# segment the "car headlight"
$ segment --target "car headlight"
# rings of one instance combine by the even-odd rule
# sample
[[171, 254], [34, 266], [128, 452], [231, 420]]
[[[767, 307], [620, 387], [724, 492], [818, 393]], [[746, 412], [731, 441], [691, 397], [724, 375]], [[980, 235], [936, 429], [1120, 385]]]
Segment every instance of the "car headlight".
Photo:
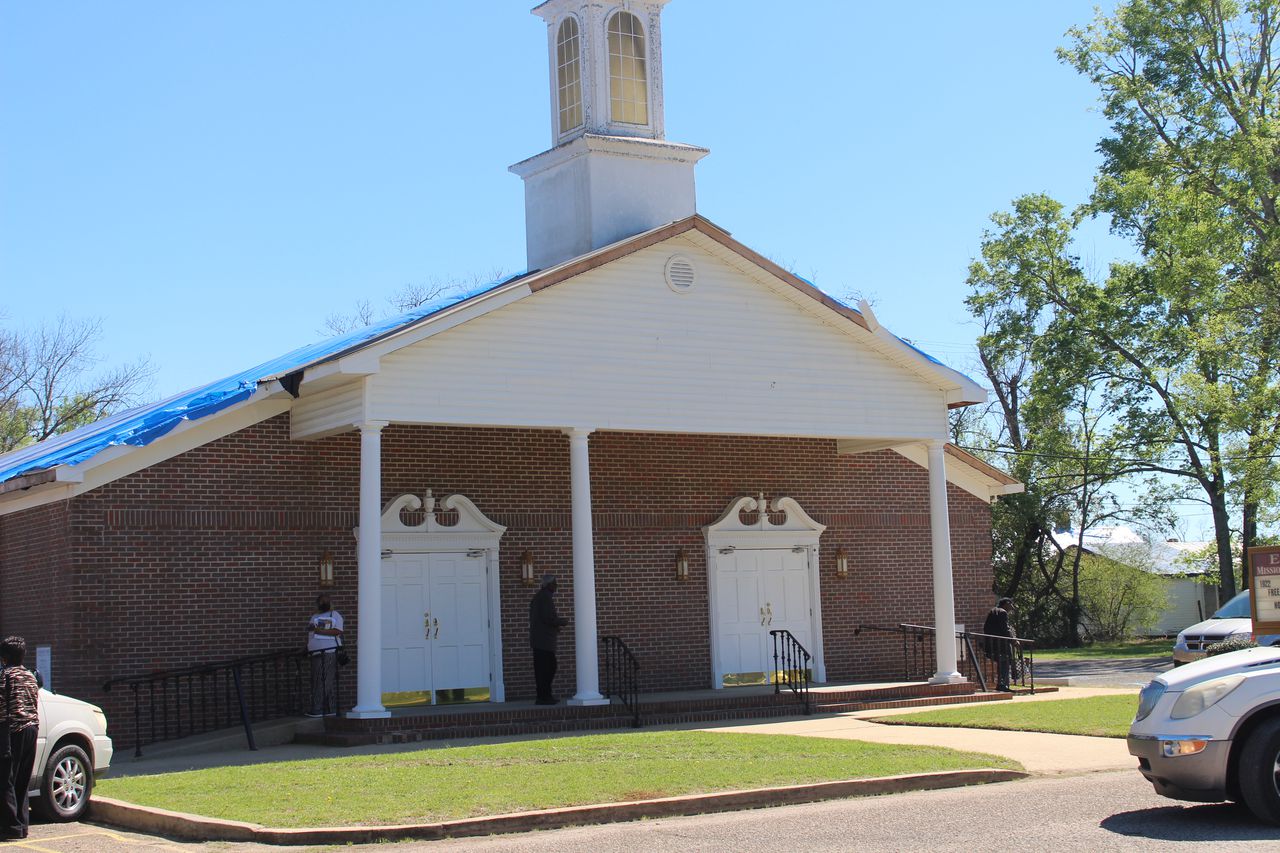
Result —
[[100, 724], [102, 733], [106, 735], [107, 729], [107, 722], [105, 714], [101, 709], [95, 707], [91, 710], [96, 721]]
[[1166, 691], [1167, 687], [1164, 683], [1154, 679], [1140, 692], [1137, 713], [1133, 722], [1138, 722], [1148, 717]]
[[1170, 713], [1171, 719], [1185, 719], [1198, 715], [1227, 696], [1245, 680], [1245, 675], [1233, 675], [1204, 682], [1187, 689], [1176, 701]]

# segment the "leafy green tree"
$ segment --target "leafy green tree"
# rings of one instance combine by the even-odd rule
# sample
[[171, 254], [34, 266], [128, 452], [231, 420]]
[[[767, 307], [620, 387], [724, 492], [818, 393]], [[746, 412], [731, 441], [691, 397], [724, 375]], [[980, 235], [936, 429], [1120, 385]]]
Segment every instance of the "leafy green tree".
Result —
[[[1143, 260], [1113, 269], [1103, 296], [1129, 308], [1127, 322], [1148, 324], [1147, 333], [1124, 340], [1124, 317], [1110, 311], [1111, 348], [1120, 359], [1134, 398], [1129, 425], [1154, 450], [1163, 442], [1162, 466], [1197, 483], [1213, 515], [1223, 596], [1235, 593], [1228, 509], [1234, 503], [1242, 513], [1242, 547], [1253, 545], [1260, 510], [1275, 499], [1270, 487], [1280, 432], [1277, 416], [1276, 349], [1280, 336], [1280, 289], [1276, 288], [1280, 252], [1280, 138], [1276, 123], [1280, 108], [1280, 71], [1275, 52], [1279, 4], [1270, 0], [1130, 0], [1085, 28], [1073, 30], [1060, 56], [1096, 84], [1113, 133], [1098, 146], [1104, 157], [1090, 211], [1110, 216], [1116, 229], [1134, 240]], [[1148, 408], [1145, 425], [1137, 413], [1149, 399], [1159, 404]]]
[[1138, 631], [1151, 627], [1168, 604], [1169, 590], [1168, 581], [1151, 571], [1153, 563], [1148, 545], [1125, 545], [1108, 547], [1097, 553], [1081, 555], [1081, 587], [1086, 626], [1094, 640], [1110, 641], [1128, 638]]
[[[1025, 495], [1004, 502], [995, 512], [997, 582], [1003, 593], [1015, 598], [1039, 637], [1071, 644], [1078, 642], [1083, 616], [1080, 585], [1082, 549], [1064, 550], [1051, 537], [1055, 528], [1075, 524], [1080, 534], [1099, 523], [1135, 514], [1120, 507], [1113, 486], [1134, 475], [1132, 438], [1121, 421], [1128, 399], [1114, 387], [1105, 355], [1080, 337], [1078, 328], [1059, 309], [1066, 293], [1074, 300], [1092, 286], [1070, 250], [1075, 224], [1058, 202], [1040, 194], [1016, 198], [1012, 210], [992, 215], [993, 228], [984, 235], [981, 258], [970, 266], [968, 307], [984, 323], [978, 354], [994, 393], [994, 421], [990, 448], [1003, 456], [1007, 468], [1028, 486]], [[1159, 489], [1144, 493], [1159, 498]], [[1151, 512], [1162, 505], [1153, 499]]]

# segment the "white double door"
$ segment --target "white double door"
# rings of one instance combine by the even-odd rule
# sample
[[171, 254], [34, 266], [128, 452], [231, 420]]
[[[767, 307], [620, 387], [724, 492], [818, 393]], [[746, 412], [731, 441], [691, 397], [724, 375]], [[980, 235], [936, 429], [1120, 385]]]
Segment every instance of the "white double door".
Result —
[[490, 637], [485, 553], [398, 553], [382, 560], [383, 653], [382, 672], [384, 697], [402, 705], [413, 694], [426, 694], [422, 699], [437, 703], [440, 691], [491, 687]]
[[813, 651], [813, 618], [810, 591], [810, 548], [738, 550], [716, 555], [716, 598], [719, 669], [722, 685], [772, 682], [774, 672], [772, 630], [787, 629], [808, 650]]

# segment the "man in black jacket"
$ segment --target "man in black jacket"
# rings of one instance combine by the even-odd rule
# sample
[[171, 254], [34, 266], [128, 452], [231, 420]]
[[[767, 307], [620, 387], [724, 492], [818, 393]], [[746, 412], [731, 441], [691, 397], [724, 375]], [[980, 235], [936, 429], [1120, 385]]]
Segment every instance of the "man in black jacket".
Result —
[[983, 643], [986, 655], [997, 662], [998, 681], [997, 689], [1001, 691], [1009, 691], [1014, 639], [1016, 635], [1009, 621], [1009, 613], [1013, 605], [1012, 598], [1000, 598], [996, 606], [989, 611], [985, 620], [983, 630]]
[[529, 620], [530, 626], [530, 641], [533, 652], [534, 671], [537, 695], [535, 705], [553, 705], [557, 702], [550, 689], [558, 667], [556, 653], [558, 635], [563, 627], [568, 624], [568, 619], [558, 616], [553, 599], [557, 586], [555, 575], [543, 575], [541, 587], [531, 600]]

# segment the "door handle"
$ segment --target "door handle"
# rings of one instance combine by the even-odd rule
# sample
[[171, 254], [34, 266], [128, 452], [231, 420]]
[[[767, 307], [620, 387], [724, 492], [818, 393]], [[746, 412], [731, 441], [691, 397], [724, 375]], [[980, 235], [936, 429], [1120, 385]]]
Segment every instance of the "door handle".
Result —
[[431, 639], [431, 620], [429, 612], [424, 612], [424, 639]]
[[439, 634], [439, 626], [438, 619], [433, 619], [434, 629], [434, 638], [438, 638]]
[[759, 608], [760, 618], [760, 623], [763, 627], [766, 623], [766, 620], [764, 608]]
[[766, 606], [767, 620], [767, 625], [771, 626], [772, 622], [772, 612], [771, 603], [767, 602]]

